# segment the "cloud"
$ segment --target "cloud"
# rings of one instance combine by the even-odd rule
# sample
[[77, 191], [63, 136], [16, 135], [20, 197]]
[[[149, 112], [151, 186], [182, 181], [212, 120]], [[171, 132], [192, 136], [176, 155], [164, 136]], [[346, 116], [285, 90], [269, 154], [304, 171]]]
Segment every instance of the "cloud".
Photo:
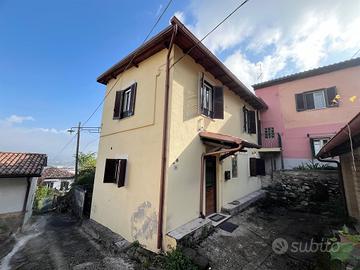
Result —
[[[221, 55], [225, 63], [242, 81], [248, 85], [290, 73], [313, 68], [323, 64], [327, 64], [337, 61], [345, 60], [346, 56], [350, 58], [360, 45], [360, 36], [358, 32], [360, 28], [360, 19], [358, 15], [360, 8], [360, 1], [355, 0], [341, 1], [328, 0], [308, 1], [297, 1], [276, 0], [272, 1], [250, 1], [240, 9], [236, 13], [205, 40], [205, 44], [217, 55]], [[194, 33], [200, 39], [239, 4], [229, 0], [223, 0], [220, 5], [218, 0], [191, 0], [191, 5], [188, 9], [178, 12], [182, 17], [184, 22]]]
[[5, 123], [6, 122], [10, 124], [20, 124], [24, 122], [25, 121], [34, 121], [35, 119], [31, 116], [19, 116], [14, 114], [9, 117], [5, 119]]
[[[74, 156], [76, 140], [74, 138], [71, 142], [62, 152], [60, 152], [64, 146], [74, 135], [69, 134], [66, 129], [61, 129], [37, 127], [24, 127], [16, 125], [9, 125], [9, 123], [5, 121], [0, 121], [0, 151], [31, 152], [44, 153], [48, 155], [48, 165], [57, 165], [72, 166], [74, 163]], [[84, 132], [81, 135], [81, 139], [80, 150], [88, 152], [97, 152], [98, 144], [94, 137], [95, 135]]]

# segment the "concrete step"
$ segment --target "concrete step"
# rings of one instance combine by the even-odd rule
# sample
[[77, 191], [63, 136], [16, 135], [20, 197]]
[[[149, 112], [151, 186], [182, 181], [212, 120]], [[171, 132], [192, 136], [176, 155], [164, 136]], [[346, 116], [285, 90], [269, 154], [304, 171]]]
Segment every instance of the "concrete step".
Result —
[[237, 214], [245, 209], [258, 200], [265, 197], [267, 193], [263, 190], [259, 190], [249, 194], [241, 198], [227, 204], [222, 207], [222, 212], [226, 214], [233, 215]]

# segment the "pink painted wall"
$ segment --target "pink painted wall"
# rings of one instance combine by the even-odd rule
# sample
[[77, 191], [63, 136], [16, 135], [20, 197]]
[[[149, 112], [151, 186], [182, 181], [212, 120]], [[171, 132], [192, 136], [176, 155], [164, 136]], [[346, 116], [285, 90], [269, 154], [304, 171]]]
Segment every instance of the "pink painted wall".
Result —
[[[360, 111], [360, 67], [353, 67], [325, 74], [280, 84], [256, 90], [255, 93], [265, 101], [268, 105], [269, 109], [261, 114], [262, 130], [266, 127], [274, 127], [276, 132], [281, 133], [283, 144], [283, 157], [293, 159], [312, 159], [310, 144], [308, 134], [311, 137], [326, 137], [325, 134], [333, 135], [357, 113]], [[322, 88], [332, 87], [330, 86], [337, 86], [337, 92], [341, 97], [338, 107], [296, 112], [295, 94]], [[358, 97], [354, 103], [348, 100], [354, 95]]]

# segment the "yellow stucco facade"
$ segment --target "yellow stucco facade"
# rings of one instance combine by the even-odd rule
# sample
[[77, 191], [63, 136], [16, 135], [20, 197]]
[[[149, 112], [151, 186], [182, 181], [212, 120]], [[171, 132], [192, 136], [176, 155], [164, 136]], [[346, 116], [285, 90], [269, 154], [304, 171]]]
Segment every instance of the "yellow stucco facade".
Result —
[[[166, 48], [140, 63], [138, 67], [133, 67], [110, 81], [107, 85], [108, 96], [105, 101], [103, 110], [101, 138], [99, 146], [91, 214], [91, 218], [122, 236], [129, 241], [137, 240], [149, 250], [156, 251], [157, 231], [159, 204], [162, 136], [164, 105]], [[243, 116], [242, 109], [245, 104], [238, 96], [228, 89], [224, 89], [224, 119], [214, 120], [200, 115], [198, 108], [198, 94], [200, 74], [205, 71], [205, 78], [215, 85], [222, 85], [190, 57], [186, 57], [170, 69], [170, 98], [167, 155], [167, 169], [165, 177], [165, 197], [163, 230], [164, 234], [194, 219], [199, 217], [201, 154], [205, 152], [205, 147], [197, 134], [203, 130], [236, 136], [254, 143], [258, 142], [257, 137], [243, 132]], [[249, 177], [249, 157], [256, 157], [258, 153], [250, 148], [247, 153], [238, 153], [238, 177], [224, 182], [224, 170], [231, 170], [231, 157], [217, 163], [217, 212], [225, 204], [260, 189], [261, 185], [258, 177]], [[137, 81], [137, 90], [134, 116], [116, 121], [112, 118], [116, 91], [124, 89]], [[125, 187], [118, 188], [116, 184], [103, 182], [105, 163], [106, 158], [127, 158], [127, 166]], [[171, 54], [171, 59], [178, 59], [183, 53], [176, 45]]]

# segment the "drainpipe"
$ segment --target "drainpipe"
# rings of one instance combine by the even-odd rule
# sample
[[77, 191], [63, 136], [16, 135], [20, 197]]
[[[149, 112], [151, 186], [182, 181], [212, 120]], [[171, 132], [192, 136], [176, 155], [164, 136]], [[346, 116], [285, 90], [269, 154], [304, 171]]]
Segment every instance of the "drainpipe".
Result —
[[163, 124], [163, 129], [162, 152], [161, 169], [160, 184], [159, 207], [158, 230], [157, 248], [161, 250], [162, 249], [163, 231], [163, 224], [164, 200], [165, 186], [166, 164], [167, 159], [166, 155], [167, 151], [168, 136], [167, 132], [168, 126], [168, 116], [169, 102], [170, 80], [170, 56], [172, 49], [174, 41], [175, 36], [177, 32], [177, 26], [175, 23], [173, 26], [173, 31], [170, 42], [167, 55], [166, 62], [166, 67], [165, 90], [164, 113]]
[[345, 213], [347, 217], [348, 215], [348, 210], [346, 198], [345, 192], [344, 183], [343, 177], [341, 164], [339, 161], [335, 160], [329, 160], [323, 159], [320, 157], [316, 157], [319, 162], [322, 162], [335, 163], [337, 166], [339, 177], [339, 185], [342, 198], [344, 202], [345, 209]]
[[235, 153], [242, 150], [243, 146], [241, 145], [238, 146], [238, 147], [230, 149], [223, 150], [212, 152], [207, 153], [203, 153], [201, 157], [201, 176], [200, 183], [200, 216], [201, 218], [205, 218], [205, 216], [203, 212], [203, 204], [204, 180], [204, 165], [205, 157], [210, 156], [218, 155], [220, 154]]

